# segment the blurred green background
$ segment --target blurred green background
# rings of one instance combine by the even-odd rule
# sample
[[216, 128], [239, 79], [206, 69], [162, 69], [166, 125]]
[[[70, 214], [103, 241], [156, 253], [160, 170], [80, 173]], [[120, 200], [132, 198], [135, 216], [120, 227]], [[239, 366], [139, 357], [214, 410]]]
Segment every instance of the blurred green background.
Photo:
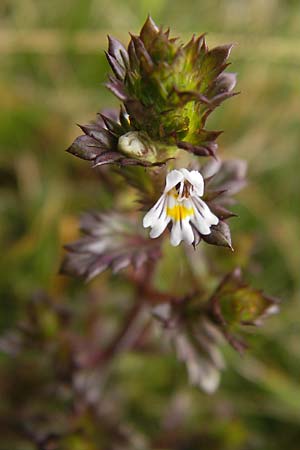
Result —
[[[109, 304], [108, 288], [103, 286], [104, 275], [89, 285], [57, 276], [62, 253], [62, 245], [77, 236], [77, 216], [83, 211], [94, 208], [100, 209], [113, 206], [113, 196], [101, 179], [101, 174], [64, 151], [78, 134], [76, 123], [87, 123], [101, 109], [118, 105], [117, 101], [104, 88], [108, 67], [104, 53], [108, 32], [126, 43], [129, 31], [137, 33], [149, 12], [158, 24], [172, 27], [173, 34], [188, 39], [192, 34], [206, 31], [208, 46], [234, 42], [231, 70], [238, 73], [238, 89], [242, 94], [230, 100], [215, 112], [209, 123], [209, 128], [226, 130], [219, 140], [221, 156], [247, 159], [249, 166], [249, 185], [239, 196], [238, 217], [231, 222], [235, 254], [229, 257], [221, 250], [221, 265], [227, 269], [236, 264], [248, 267], [249, 279], [269, 293], [283, 299], [280, 315], [271, 319], [251, 337], [251, 350], [242, 359], [230, 349], [225, 349], [228, 365], [219, 391], [210, 397], [186, 385], [186, 378], [174, 362], [158, 356], [137, 358], [134, 353], [121, 358], [117, 386], [127, 391], [125, 415], [137, 432], [147, 437], [154, 435], [162, 414], [159, 405], [176, 392], [188, 405], [184, 428], [188, 439], [179, 449], [247, 450], [299, 449], [300, 435], [300, 200], [300, 157], [300, 9], [298, 0], [154, 0], [150, 1], [84, 0], [2, 0], [0, 6], [1, 19], [0, 40], [0, 105], [1, 167], [0, 171], [1, 207], [0, 239], [2, 252], [0, 271], [0, 332], [4, 337], [22, 319], [33, 296], [42, 291], [55, 298], [57, 303], [70, 305], [84, 315], [86, 299], [102, 293]], [[0, 389], [4, 399], [0, 408], [1, 432], [6, 436], [7, 417], [29, 400], [21, 391], [14, 397], [14, 383], [21, 383], [23, 366], [17, 367], [4, 352], [0, 359], [1, 369]], [[1, 450], [23, 450], [36, 448], [9, 432], [0, 445]], [[96, 306], [111, 318], [126, 308], [116, 293], [110, 304]], [[103, 448], [84, 441], [63, 447], [78, 450]], [[25, 366], [30, 357], [24, 352]], [[112, 281], [115, 291], [119, 281]], [[146, 369], [150, 377], [143, 377]]]

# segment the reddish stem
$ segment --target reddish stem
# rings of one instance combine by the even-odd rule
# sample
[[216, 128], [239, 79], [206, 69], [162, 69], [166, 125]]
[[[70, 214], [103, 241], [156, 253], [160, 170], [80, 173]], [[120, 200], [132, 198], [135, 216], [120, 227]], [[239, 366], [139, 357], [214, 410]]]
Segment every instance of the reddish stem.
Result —
[[108, 363], [115, 355], [124, 350], [133, 347], [135, 343], [137, 343], [139, 336], [144, 333], [145, 328], [145, 324], [139, 324], [138, 322], [140, 314], [144, 307], [146, 302], [149, 298], [148, 289], [149, 291], [149, 284], [151, 283], [154, 270], [154, 262], [146, 264], [135, 279], [136, 291], [133, 304], [124, 320], [120, 330], [119, 330], [106, 349], [94, 353], [85, 364], [85, 367], [95, 367], [99, 365], [103, 366]]

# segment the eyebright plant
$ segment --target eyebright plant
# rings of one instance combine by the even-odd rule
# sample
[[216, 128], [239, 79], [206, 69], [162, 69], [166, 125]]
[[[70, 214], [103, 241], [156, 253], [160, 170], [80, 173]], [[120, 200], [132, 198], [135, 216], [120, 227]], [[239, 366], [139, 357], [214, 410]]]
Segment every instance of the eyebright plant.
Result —
[[[179, 359], [185, 363], [190, 381], [207, 392], [215, 391], [225, 364], [219, 346], [226, 339], [237, 351], [242, 352], [247, 345], [242, 335], [244, 325], [257, 325], [268, 315], [278, 311], [278, 301], [253, 288], [243, 281], [242, 273], [238, 268], [222, 276], [214, 270], [211, 255], [206, 244], [232, 249], [231, 234], [227, 220], [236, 215], [229, 209], [233, 202], [232, 196], [242, 189], [246, 182], [246, 163], [240, 160], [221, 159], [218, 155], [217, 139], [221, 132], [207, 129], [206, 122], [211, 113], [227, 99], [235, 95], [236, 74], [226, 71], [232, 45], [223, 45], [208, 50], [204, 34], [192, 38], [185, 46], [176, 38], [170, 38], [169, 31], [158, 27], [149, 16], [138, 36], [132, 35], [127, 48], [110, 36], [106, 55], [112, 71], [106, 86], [121, 102], [120, 112], [99, 113], [92, 123], [80, 126], [83, 133], [76, 139], [67, 151], [78, 157], [89, 161], [99, 169], [105, 180], [114, 180], [117, 172], [123, 179], [122, 190], [115, 192], [116, 199], [130, 197], [133, 187], [137, 201], [113, 211], [97, 211], [84, 214], [81, 220], [82, 238], [66, 246], [67, 252], [61, 268], [62, 273], [89, 280], [107, 270], [121, 273], [137, 293], [133, 302], [133, 312], [123, 325], [127, 331], [139, 320], [145, 321], [147, 340], [154, 345], [158, 336], [152, 331], [158, 324], [162, 338], [161, 351], [165, 351], [164, 338], [168, 349], [175, 349]], [[168, 265], [177, 285], [168, 280], [161, 270], [164, 264]], [[110, 350], [108, 359], [114, 357], [116, 352]]]

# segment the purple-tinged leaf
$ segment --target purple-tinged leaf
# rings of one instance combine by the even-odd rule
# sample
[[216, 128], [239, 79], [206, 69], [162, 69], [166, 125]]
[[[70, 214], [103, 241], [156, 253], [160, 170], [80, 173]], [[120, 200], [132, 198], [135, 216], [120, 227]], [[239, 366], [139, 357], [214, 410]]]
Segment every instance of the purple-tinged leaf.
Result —
[[108, 36], [108, 40], [109, 44], [108, 49], [108, 53], [118, 62], [120, 66], [124, 66], [124, 61], [128, 60], [128, 57], [127, 52], [125, 48], [122, 43], [121, 43], [116, 39], [110, 36]]
[[181, 91], [175, 86], [174, 85], [173, 90], [176, 94], [180, 100], [183, 105], [191, 101], [196, 101], [204, 104], [211, 108], [212, 105], [210, 99], [208, 98], [204, 95], [196, 91], [190, 90]]
[[206, 145], [202, 146], [195, 145], [188, 142], [182, 141], [176, 142], [178, 147], [196, 155], [197, 156], [211, 156], [215, 157], [215, 155], [217, 148], [218, 147], [216, 143], [210, 143]]
[[179, 360], [185, 363], [188, 374], [190, 383], [199, 387], [207, 393], [212, 393], [218, 388], [220, 377], [220, 372], [224, 367], [224, 361], [218, 346], [222, 337], [218, 329], [208, 317], [204, 310], [199, 310], [193, 314], [189, 313], [189, 301], [181, 301], [178, 305], [170, 303], [163, 303], [153, 308], [153, 316], [163, 325], [162, 332], [166, 338], [171, 341], [176, 351]]
[[122, 136], [120, 135], [124, 134], [124, 130], [122, 126], [115, 120], [103, 114], [100, 114], [101, 117], [106, 127], [109, 131], [113, 133], [117, 136]]
[[202, 235], [203, 240], [209, 244], [214, 245], [227, 247], [233, 250], [232, 246], [230, 229], [227, 223], [221, 220], [220, 220], [218, 224], [211, 227], [211, 233], [208, 235]]
[[148, 52], [142, 40], [137, 36], [131, 35], [132, 40], [135, 48], [135, 52], [140, 63], [142, 69], [145, 73], [149, 73], [153, 72], [154, 64], [151, 57]]
[[232, 160], [226, 160], [221, 163], [216, 169], [217, 170], [211, 177], [207, 184], [208, 190], [226, 190], [228, 196], [234, 195], [242, 189], [246, 184], [247, 165], [246, 161], [238, 159]]
[[230, 211], [226, 208], [219, 204], [215, 202], [209, 203], [208, 201], [208, 205], [210, 209], [217, 217], [223, 221], [233, 217], [237, 217], [237, 214], [234, 213]]
[[123, 80], [125, 76], [126, 72], [124, 67], [110, 54], [106, 52], [106, 57], [115, 75], [119, 80]]
[[211, 190], [204, 193], [203, 200], [207, 203], [208, 203], [218, 198], [226, 193], [226, 190], [214, 190], [216, 191]]
[[130, 66], [132, 71], [136, 71], [139, 67], [139, 60], [137, 56], [135, 46], [133, 40], [130, 40], [130, 42], [128, 46], [128, 51]]
[[90, 123], [92, 124], [84, 125], [79, 125], [82, 130], [85, 134], [98, 141], [98, 145], [100, 145], [104, 148], [108, 150], [113, 148], [116, 146], [118, 139], [108, 130], [104, 128], [100, 128], [98, 124]]
[[91, 137], [86, 135], [83, 135], [76, 138], [72, 145], [67, 149], [68, 152], [82, 159], [88, 160], [92, 160], [96, 158], [102, 151], [106, 150], [100, 143]]
[[214, 108], [218, 106], [224, 101], [239, 94], [239, 92], [234, 93], [230, 92], [229, 93], [225, 92], [223, 93], [221, 93], [211, 98], [210, 100], [212, 108]]
[[81, 222], [81, 229], [85, 235], [77, 241], [67, 245], [65, 247], [68, 252], [63, 261], [61, 268], [60, 273], [82, 278], [89, 280], [109, 268], [115, 273], [131, 265], [137, 270], [147, 261], [151, 260], [155, 261], [160, 255], [160, 242], [150, 240], [145, 236], [144, 231], [136, 220], [127, 217], [121, 214], [113, 213], [91, 213], [85, 215]]
[[211, 68], [215, 69], [216, 68], [224, 65], [230, 54], [233, 47], [233, 44], [228, 44], [224, 45], [218, 46], [212, 49], [207, 52], [207, 57], [211, 64]]
[[236, 85], [237, 81], [237, 75], [236, 73], [232, 73], [226, 72], [227, 73], [222, 73], [217, 77], [210, 90], [210, 94], [213, 96], [218, 95], [224, 93], [228, 93], [232, 92]]
[[126, 101], [128, 97], [125, 86], [124, 85], [121, 81], [117, 79], [110, 75], [109, 80], [106, 84], [106, 87], [118, 98], [122, 101]]
[[93, 162], [93, 167], [98, 167], [106, 164], [110, 164], [113, 163], [122, 159], [122, 155], [120, 153], [116, 152], [109, 151], [105, 151], [100, 155], [95, 158]]

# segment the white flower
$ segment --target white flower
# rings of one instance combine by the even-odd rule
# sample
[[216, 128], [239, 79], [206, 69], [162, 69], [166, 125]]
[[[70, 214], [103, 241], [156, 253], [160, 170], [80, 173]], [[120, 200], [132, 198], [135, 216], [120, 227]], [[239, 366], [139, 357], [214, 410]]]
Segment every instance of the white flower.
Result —
[[171, 221], [172, 222], [171, 237], [170, 241], [173, 246], [178, 246], [182, 240], [191, 245], [195, 240], [194, 230], [202, 235], [207, 235], [211, 233], [211, 225], [218, 225], [219, 219], [210, 210], [206, 203], [201, 198], [204, 192], [204, 183], [202, 175], [198, 171], [194, 170], [190, 171], [184, 168], [177, 170], [173, 170], [169, 172], [166, 178], [166, 185], [163, 194], [156, 203], [145, 216], [143, 220], [143, 224], [144, 228], [151, 227], [150, 238], [156, 238], [161, 235]]

